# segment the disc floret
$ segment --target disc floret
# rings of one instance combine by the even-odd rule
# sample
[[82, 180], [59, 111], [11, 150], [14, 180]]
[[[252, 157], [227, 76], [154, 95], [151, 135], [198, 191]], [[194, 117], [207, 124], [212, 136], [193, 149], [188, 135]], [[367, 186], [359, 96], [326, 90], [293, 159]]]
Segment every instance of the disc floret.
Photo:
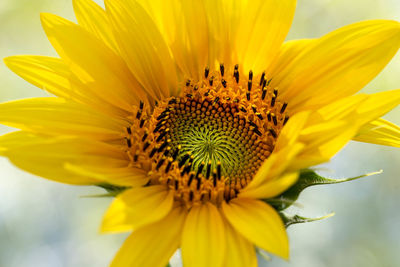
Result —
[[251, 70], [245, 80], [240, 78], [238, 65], [234, 66], [232, 75], [226, 75], [225, 67], [221, 63], [219, 71], [211, 71], [207, 67], [204, 72], [204, 77], [199, 81], [187, 80], [184, 85], [179, 96], [166, 99], [161, 102], [151, 111], [141, 103], [136, 113], [135, 122], [128, 130], [127, 142], [133, 163], [142, 167], [147, 166], [151, 178], [151, 184], [165, 184], [169, 189], [174, 191], [176, 200], [181, 201], [189, 207], [195, 203], [200, 202], [210, 201], [218, 205], [224, 200], [228, 201], [250, 182], [257, 171], [273, 150], [277, 139], [282, 128], [288, 120], [287, 103], [281, 103], [278, 99], [278, 90], [270, 87], [270, 80], [266, 79], [265, 73], [260, 74], [257, 81], [253, 80], [253, 74]]

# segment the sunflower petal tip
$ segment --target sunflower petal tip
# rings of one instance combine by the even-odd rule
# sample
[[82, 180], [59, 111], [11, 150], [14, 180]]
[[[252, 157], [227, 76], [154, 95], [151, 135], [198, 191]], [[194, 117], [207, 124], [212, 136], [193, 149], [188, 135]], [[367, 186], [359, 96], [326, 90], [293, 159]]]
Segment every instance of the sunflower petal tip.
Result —
[[14, 71], [13, 69], [14, 69], [20, 65], [21, 63], [21, 59], [24, 59], [22, 58], [27, 56], [21, 55], [14, 55], [12, 56], [8, 56], [3, 58], [3, 61], [6, 66], [11, 70]]
[[88, 2], [88, 0], [84, 1], [86, 0], [72, 0], [72, 2], [73, 8], [75, 12], [80, 8], [86, 4], [83, 2]]
[[286, 261], [289, 261], [290, 257], [290, 252], [288, 242], [287, 242], [285, 247], [278, 256], [279, 256]]
[[51, 13], [45, 12], [41, 12], [40, 15], [40, 20], [42, 24], [43, 28], [44, 26], [48, 26], [54, 24], [55, 24], [56, 20], [60, 21], [61, 20], [66, 20], [56, 15]]
[[3, 58], [3, 63], [4, 61], [5, 65], [9, 67], [11, 65], [15, 63], [18, 63], [19, 59], [20, 59], [25, 56], [23, 55], [11, 55], [13, 56], [8, 56]]
[[396, 20], [390, 20], [395, 26], [399, 31], [400, 29], [400, 22]]
[[40, 21], [43, 28], [45, 29], [45, 28], [50, 22], [51, 18], [53, 15], [53, 14], [45, 12], [41, 12], [40, 15]]
[[111, 234], [125, 232], [122, 230], [118, 230], [117, 227], [112, 224], [111, 225], [109, 221], [105, 216], [102, 221], [101, 224], [97, 231], [100, 234]]
[[388, 19], [384, 19], [380, 20], [376, 20], [376, 22], [382, 24], [386, 25], [386, 27], [387, 27], [391, 26], [390, 27], [395, 29], [400, 30], [400, 22], [396, 20]]
[[400, 45], [400, 22], [395, 20], [390, 20], [386, 21], [391, 24], [390, 25], [393, 31], [397, 33], [394, 34], [398, 37], [399, 37], [399, 47]]
[[40, 18], [42, 22], [48, 18], [53, 15], [53, 14], [46, 12], [41, 12], [40, 14]]
[[104, 221], [103, 221], [97, 231], [99, 234], [105, 234], [109, 233], [109, 230], [108, 232], [107, 227], [104, 223]]
[[3, 58], [3, 61], [6, 66], [9, 67], [9, 65], [12, 60], [12, 56], [8, 56], [8, 57]]

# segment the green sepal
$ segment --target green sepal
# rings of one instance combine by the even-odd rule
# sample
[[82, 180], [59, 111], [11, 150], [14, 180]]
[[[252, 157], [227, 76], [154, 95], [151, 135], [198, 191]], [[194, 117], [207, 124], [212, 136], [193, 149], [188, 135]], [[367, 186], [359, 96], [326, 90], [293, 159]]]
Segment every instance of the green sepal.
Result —
[[129, 187], [118, 186], [110, 184], [104, 183], [100, 184], [97, 185], [97, 186], [102, 188], [108, 192], [104, 194], [101, 194], [85, 196], [83, 197], [94, 197], [92, 198], [101, 197], [114, 197], [125, 191], [125, 190], [129, 188]]
[[82, 198], [105, 198], [114, 197], [117, 195], [109, 193], [104, 193], [106, 194], [101, 194], [89, 195], [79, 196]]
[[281, 217], [283, 221], [286, 228], [287, 228], [291, 225], [296, 224], [310, 222], [316, 221], [324, 219], [331, 217], [335, 215], [335, 213], [333, 212], [324, 216], [315, 218], [307, 218], [299, 215], [295, 215], [291, 216], [286, 214], [282, 212], [278, 212]]
[[334, 184], [346, 182], [354, 180], [373, 175], [382, 173], [382, 171], [374, 172], [362, 175], [355, 177], [340, 179], [332, 179], [323, 177], [317, 174], [314, 170], [309, 169], [305, 169], [300, 171], [300, 173], [298, 181], [286, 191], [280, 195], [274, 198], [264, 200], [278, 210], [283, 210], [294, 204], [294, 203], [298, 198], [300, 194], [305, 188], [316, 185], [330, 184]]

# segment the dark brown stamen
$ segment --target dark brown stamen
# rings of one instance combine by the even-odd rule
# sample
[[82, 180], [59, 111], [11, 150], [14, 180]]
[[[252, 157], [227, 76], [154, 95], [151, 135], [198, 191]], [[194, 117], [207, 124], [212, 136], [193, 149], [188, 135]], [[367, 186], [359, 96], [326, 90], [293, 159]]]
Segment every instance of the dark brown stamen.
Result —
[[272, 120], [271, 113], [268, 113], [267, 116], [269, 122], [273, 121]]
[[285, 116], [285, 118], [283, 124], [284, 126], [286, 124], [289, 119], [289, 116]]
[[190, 154], [185, 154], [181, 159], [178, 165], [180, 169], [182, 167], [189, 158], [190, 156]]
[[168, 131], [166, 130], [164, 131], [162, 131], [156, 140], [156, 142], [160, 142], [166, 135]]
[[191, 186], [189, 185], [191, 184], [193, 180], [195, 175], [194, 174], [192, 171], [191, 173], [188, 180], [187, 185], [187, 186]]
[[280, 111], [281, 114], [284, 113], [284, 112], [287, 107], [288, 103], [285, 102], [282, 106], [281, 110]]
[[126, 138], [127, 146], [130, 147], [132, 146], [131, 139], [130, 138]]
[[227, 84], [226, 80], [222, 79], [221, 82], [224, 88], [228, 87], [227, 86]]
[[143, 152], [147, 151], [146, 150], [150, 145], [151, 144], [147, 141], [146, 141], [143, 146]]
[[172, 165], [173, 160], [174, 159], [170, 158], [166, 168], [165, 171], [165, 173], [168, 173]]
[[141, 129], [144, 125], [145, 120], [143, 119], [141, 119], [140, 123], [139, 127], [140, 126]]
[[196, 175], [196, 179], [202, 171], [205, 165], [205, 164], [203, 161], [198, 167], [198, 168]]
[[267, 91], [268, 90], [264, 89], [262, 91], [262, 100], [264, 100], [266, 96]]
[[265, 72], [263, 72], [260, 79], [259, 86], [261, 86], [264, 82], [265, 76]]
[[158, 152], [162, 152], [164, 149], [165, 148], [167, 147], [170, 141], [171, 140], [166, 140], [160, 147], [158, 150]]
[[211, 163], [213, 162], [209, 161], [207, 165], [206, 178], [206, 179], [210, 179], [209, 178], [211, 171]]
[[272, 117], [274, 125], [277, 126], [277, 118], [275, 114], [272, 114]]
[[210, 70], [208, 66], [207, 68], [206, 66], [204, 75], [207, 80], [209, 73]]
[[274, 95], [271, 99], [271, 107], [274, 107], [276, 101], [276, 97]]
[[221, 180], [221, 176], [222, 178], [221, 173], [221, 162], [217, 162], [217, 175], [219, 180]]
[[234, 71], [234, 75], [233, 75], [236, 81], [236, 83], [239, 83], [239, 74], [238, 67], [240, 66], [236, 65], [235, 64]]
[[270, 128], [269, 131], [272, 135], [275, 139], [277, 136], [277, 135], [274, 129]]
[[158, 147], [154, 147], [151, 151], [149, 155], [150, 157], [151, 159], [158, 150]]
[[140, 119], [142, 112], [143, 111], [139, 110], [136, 115], [136, 119]]
[[143, 136], [141, 140], [143, 141], [141, 142], [144, 142], [148, 136], [148, 132], [146, 131]]
[[157, 171], [163, 164], [165, 160], [164, 156], [162, 159], [161, 157], [161, 160], [157, 163], [156, 168]]

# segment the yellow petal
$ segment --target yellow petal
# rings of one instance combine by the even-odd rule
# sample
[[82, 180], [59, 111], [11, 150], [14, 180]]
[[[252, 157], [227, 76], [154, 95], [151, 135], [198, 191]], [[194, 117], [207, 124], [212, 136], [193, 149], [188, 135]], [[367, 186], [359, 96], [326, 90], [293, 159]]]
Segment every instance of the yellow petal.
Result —
[[132, 111], [132, 105], [139, 105], [140, 100], [146, 101], [147, 97], [138, 83], [130, 72], [125, 63], [118, 55], [101, 41], [78, 25], [57, 16], [50, 14], [42, 14], [41, 17], [43, 26], [48, 38], [57, 52], [68, 65], [72, 73], [93, 92], [99, 96], [103, 101], [124, 109], [129, 112]]
[[103, 232], [116, 232], [131, 231], [160, 220], [166, 216], [171, 211], [173, 203], [173, 191], [168, 191], [166, 187], [161, 185], [156, 186], [140, 187], [130, 189], [119, 195], [113, 202], [106, 213], [102, 223], [101, 230]]
[[98, 97], [95, 88], [90, 89], [71, 72], [69, 67], [62, 59], [40, 56], [12, 56], [4, 59], [5, 64], [14, 72], [22, 78], [36, 86], [49, 92], [50, 93], [60, 97], [89, 105], [96, 109], [113, 116], [126, 117], [127, 113], [118, 107], [112, 105]]
[[247, 1], [244, 9], [242, 10], [240, 23], [237, 30], [234, 41], [237, 45], [235, 51], [238, 55], [238, 63], [242, 64], [245, 72], [252, 70], [256, 73], [260, 73], [266, 69], [271, 64], [273, 60], [278, 54], [280, 48], [290, 28], [296, 7], [296, 0], [255, 0]]
[[322, 116], [324, 120], [344, 120], [351, 121], [355, 123], [364, 124], [372, 120], [376, 119], [385, 114], [400, 104], [400, 90], [393, 90], [387, 91], [369, 95], [365, 94], [360, 94], [347, 97], [334, 102], [318, 110], [318, 114]]
[[[299, 141], [304, 143], [305, 145], [304, 149], [296, 157], [290, 164], [288, 171], [293, 171], [319, 164], [327, 161], [331, 158], [351, 140], [357, 132], [357, 131], [360, 126], [351, 122], [341, 122], [331, 121], [331, 127], [323, 125], [319, 128], [316, 124], [311, 133], [302, 135], [300, 136]], [[305, 128], [305, 132], [309, 131]]]
[[67, 163], [90, 167], [97, 166], [102, 166], [110, 168], [120, 168], [128, 165], [129, 159], [125, 153], [111, 145], [88, 139], [68, 138], [64, 137], [56, 138], [46, 138], [24, 132], [14, 132], [0, 137], [0, 151], [1, 155], [7, 157], [13, 164], [22, 169], [36, 175], [52, 180], [69, 184], [98, 184], [104, 182], [93, 178], [71, 172], [64, 167]]
[[[194, 1], [172, 0], [168, 1], [158, 0], [149, 1], [145, 0], [136, 1], [146, 10], [153, 20], [171, 51], [174, 59], [178, 67], [178, 71], [182, 73], [184, 79], [199, 79], [207, 65], [208, 53], [208, 28], [205, 9], [203, 1]], [[175, 90], [170, 94], [176, 94], [179, 90]]]
[[277, 152], [273, 152], [269, 158], [264, 161], [263, 165], [259, 169], [255, 175], [252, 181], [244, 188], [242, 192], [245, 192], [255, 190], [262, 185], [267, 183], [271, 180], [281, 175], [287, 168], [291, 166], [293, 160], [297, 158], [298, 154], [300, 154], [304, 148], [304, 144], [300, 143], [295, 143], [288, 146]]
[[290, 119], [286, 125], [284, 127], [279, 135], [277, 142], [276, 142], [274, 150], [279, 151], [283, 148], [287, 146], [289, 146], [293, 144], [297, 141], [299, 135], [306, 123], [309, 117], [310, 113], [308, 112], [300, 112], [291, 117]]
[[281, 97], [290, 103], [292, 111], [320, 107], [337, 99], [354, 94], [372, 80], [392, 58], [400, 46], [400, 23], [393, 21], [375, 20], [361, 22], [344, 27], [326, 35], [313, 42], [308, 49], [292, 61], [282, 70], [274, 76], [271, 85], [279, 87]]
[[225, 254], [225, 248], [226, 240], [225, 242], [224, 224], [219, 211], [214, 205], [207, 202], [206, 204], [202, 204], [199, 206], [194, 206], [188, 215], [183, 229], [182, 238], [182, 255], [183, 265], [186, 267], [198, 267], [209, 266], [222, 267]]
[[189, 2], [181, 0], [171, 1], [149, 1], [141, 0], [140, 2], [151, 15], [165, 37], [180, 68], [186, 76], [192, 75], [192, 78], [197, 78], [206, 65], [208, 55], [208, 64], [212, 68], [222, 62], [228, 67], [238, 63], [247, 71], [251, 69], [256, 73], [263, 71], [273, 60], [289, 29], [293, 16], [296, 4], [296, 0], [270, 1], [229, 1], [219, 0], [193, 1]]
[[351, 116], [351, 119], [356, 120], [361, 123], [364, 124], [380, 117], [387, 113], [400, 104], [400, 89], [394, 90], [368, 95], [368, 98], [364, 101], [356, 108], [355, 112], [356, 114]]
[[14, 72], [24, 79], [32, 84], [53, 94], [65, 98], [74, 98], [74, 93], [70, 87], [69, 77], [70, 73], [69, 69], [61, 59], [41, 56], [12, 56], [4, 59], [5, 64]]
[[175, 40], [170, 45], [175, 57], [178, 61], [180, 68], [184, 74], [193, 79], [199, 79], [203, 74], [204, 67], [208, 65], [208, 56], [209, 44], [207, 18], [207, 13], [203, 1], [184, 1], [180, 0], [180, 4], [182, 9], [182, 16], [176, 16], [175, 20], [176, 32]]
[[107, 12], [109, 16], [113, 30], [119, 45], [121, 53], [130, 70], [150, 95], [157, 99], [161, 99], [170, 96], [170, 90], [175, 91], [177, 87], [177, 79], [175, 71], [175, 66], [165, 41], [151, 18], [143, 8], [135, 1], [122, 0], [118, 1], [106, 0], [105, 3]]
[[286, 231], [281, 219], [277, 212], [269, 205], [259, 200], [243, 198], [237, 198], [230, 201], [229, 203], [223, 202], [222, 207], [223, 212], [231, 225], [242, 235], [257, 246], [271, 253], [279, 256], [285, 259], [289, 259], [289, 246]]
[[96, 112], [87, 106], [63, 99], [50, 97], [44, 98], [36, 98], [13, 101], [0, 104], [0, 122], [5, 125], [48, 135], [71, 135], [88, 137], [93, 139], [102, 140], [115, 139], [122, 138], [121, 134], [126, 126], [124, 122], [116, 120], [106, 115]]
[[113, 35], [109, 20], [106, 13], [104, 9], [91, 0], [73, 0], [73, 5], [75, 13], [77, 19], [79, 24], [88, 31], [90, 32], [105, 43], [116, 52], [118, 52], [118, 46]]
[[134, 231], [125, 242], [117, 254], [110, 266], [115, 267], [140, 266], [141, 267], [165, 267], [168, 263], [169, 259], [179, 246], [181, 238], [181, 234], [186, 212], [179, 208], [175, 208], [162, 220]]
[[[347, 97], [343, 98], [328, 104], [318, 110], [317, 114], [321, 115], [322, 118], [318, 116], [316, 119], [319, 120], [324, 119], [322, 120], [330, 121], [339, 119], [344, 118], [353, 112], [354, 112], [355, 108], [357, 107], [364, 101], [369, 97], [365, 94], [358, 94]], [[310, 122], [312, 123], [313, 121], [311, 118]]]
[[[350, 121], [338, 120], [334, 120], [326, 122], [324, 120], [320, 123], [312, 125], [304, 128], [298, 140], [302, 142], [306, 145], [304, 149], [301, 154], [307, 154], [311, 155], [315, 152], [314, 156], [317, 155], [323, 155], [327, 157], [331, 157], [335, 153], [346, 143], [351, 140], [353, 134], [357, 132], [359, 125], [355, 124]], [[323, 147], [330, 147], [329, 143], [333, 145], [333, 147], [338, 147], [335, 152], [330, 152], [324, 153]], [[335, 142], [342, 140], [341, 144]]]
[[223, 266], [236, 267], [244, 267], [242, 266], [251, 267], [257, 267], [257, 259], [254, 246], [240, 234], [225, 220], [225, 223], [226, 247], [227, 254]]
[[2, 135], [0, 138], [0, 155], [5, 157], [5, 153], [9, 150], [10, 150], [29, 144], [43, 141], [45, 139], [41, 136], [40, 136], [30, 133], [22, 131], [15, 131], [17, 132], [13, 132], [6, 134]]
[[394, 90], [370, 95], [361, 94], [341, 99], [328, 105], [313, 113], [307, 124], [300, 134], [299, 141], [305, 144], [305, 148], [296, 158], [295, 162], [291, 163], [290, 170], [296, 170], [325, 162], [335, 155], [341, 148], [357, 135], [362, 126], [378, 118], [400, 104], [400, 90]]
[[266, 72], [272, 77], [276, 76], [281, 72], [285, 70], [286, 66], [297, 58], [312, 45], [312, 44], [317, 39], [300, 39], [298, 40], [291, 40], [286, 42], [281, 46], [280, 51], [278, 57], [274, 61]]
[[286, 174], [284, 176], [273, 179], [267, 181], [261, 185], [247, 189], [245, 188], [239, 195], [239, 197], [265, 199], [274, 197], [284, 192], [297, 181], [298, 177], [298, 172]]
[[[235, 51], [237, 45], [237, 41], [238, 29], [243, 17], [249, 15], [245, 12], [247, 5], [246, 1], [205, 0], [204, 3], [206, 10], [208, 22], [209, 40], [210, 44], [209, 51], [209, 63], [211, 68], [223, 62], [228, 67], [240, 63], [238, 59], [238, 55]], [[243, 36], [243, 40], [249, 38], [249, 36]]]
[[302, 130], [298, 141], [306, 144], [306, 148], [299, 155], [296, 160], [296, 163], [292, 163], [291, 168], [293, 170], [307, 167], [327, 161], [334, 155], [349, 141], [354, 138], [363, 126], [385, 114], [400, 103], [400, 90], [395, 90], [369, 95], [361, 94], [344, 98], [322, 108], [313, 114], [309, 120], [309, 125]]
[[400, 127], [390, 122], [380, 118], [376, 120], [370, 122], [364, 125], [359, 131], [358, 135], [352, 140], [363, 142], [389, 146], [400, 147]]
[[148, 183], [149, 179], [148, 172], [144, 170], [132, 167], [127, 167], [117, 168], [113, 167], [111, 168], [103, 166], [90, 166], [78, 164], [65, 163], [64, 168], [73, 173], [87, 177], [91, 177], [112, 185], [135, 187], [143, 186]]

